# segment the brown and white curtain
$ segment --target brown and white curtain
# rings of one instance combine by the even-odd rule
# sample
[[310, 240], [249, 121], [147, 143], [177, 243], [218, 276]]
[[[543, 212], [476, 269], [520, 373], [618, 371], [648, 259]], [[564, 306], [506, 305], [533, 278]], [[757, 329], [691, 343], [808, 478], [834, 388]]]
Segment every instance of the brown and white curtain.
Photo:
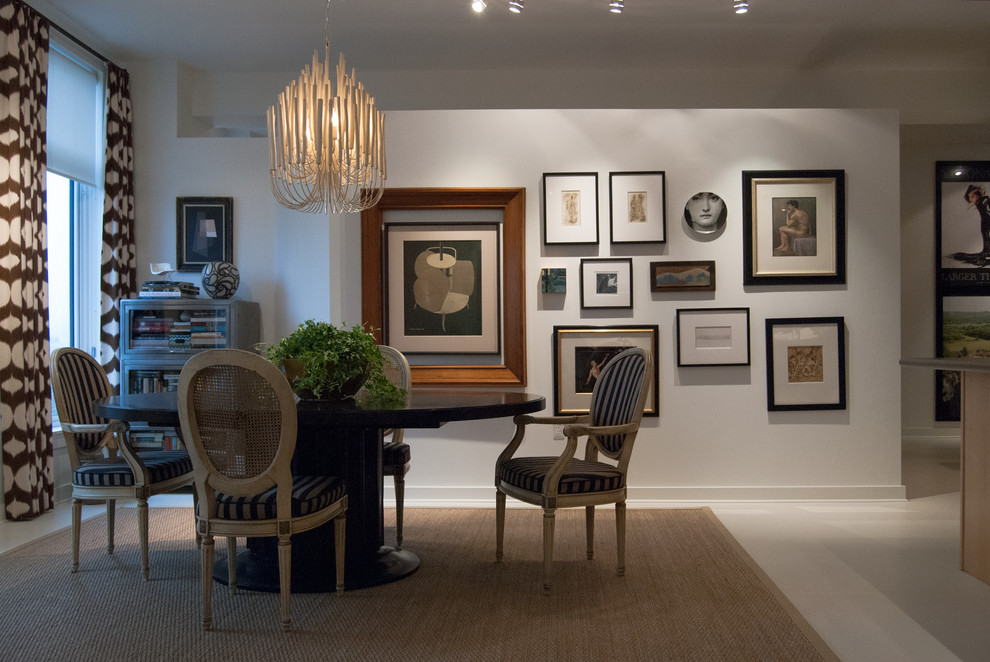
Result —
[[135, 296], [137, 291], [134, 237], [134, 210], [132, 117], [128, 72], [108, 62], [108, 94], [107, 133], [101, 276], [101, 339], [100, 360], [113, 386], [120, 387], [120, 300]]
[[49, 364], [46, 192], [45, 188], [47, 83], [49, 32], [48, 20], [18, 0], [1, 0], [0, 5], [0, 434], [2, 445], [5, 517], [13, 520], [32, 519], [53, 507], [54, 485]]

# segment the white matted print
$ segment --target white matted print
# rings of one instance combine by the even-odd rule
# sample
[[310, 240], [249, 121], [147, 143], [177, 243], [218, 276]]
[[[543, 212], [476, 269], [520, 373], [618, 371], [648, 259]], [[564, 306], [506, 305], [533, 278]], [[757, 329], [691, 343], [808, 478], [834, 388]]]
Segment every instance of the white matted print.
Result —
[[598, 227], [598, 173], [590, 173], [544, 173], [543, 178], [543, 202], [544, 244], [597, 244], [599, 240]]
[[676, 310], [677, 328], [677, 348], [678, 366], [719, 366], [750, 365], [749, 308], [714, 308], [712, 309], [680, 309]]
[[586, 308], [632, 308], [632, 258], [587, 258], [580, 261], [581, 307]]
[[766, 319], [768, 411], [846, 409], [845, 358], [845, 330], [843, 317]]
[[613, 172], [609, 173], [611, 243], [664, 243], [666, 239], [666, 199], [665, 174], [662, 170], [652, 172]]

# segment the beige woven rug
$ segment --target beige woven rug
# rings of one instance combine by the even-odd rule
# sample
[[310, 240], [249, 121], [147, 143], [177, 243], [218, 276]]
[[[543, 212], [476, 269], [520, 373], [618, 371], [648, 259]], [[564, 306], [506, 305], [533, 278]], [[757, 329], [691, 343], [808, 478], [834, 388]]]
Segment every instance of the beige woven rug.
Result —
[[610, 508], [599, 509], [595, 561], [584, 559], [583, 509], [558, 511], [554, 591], [550, 597], [541, 594], [541, 513], [538, 509], [508, 510], [504, 562], [494, 562], [494, 509], [407, 509], [405, 546], [419, 554], [422, 567], [412, 576], [389, 585], [350, 592], [343, 596], [302, 594], [293, 596], [293, 632], [280, 631], [277, 595], [247, 592], [232, 596], [219, 584], [214, 591], [214, 631], [200, 630], [199, 564], [189, 508], [151, 509], [151, 582], [145, 583], [140, 576], [134, 508], [118, 510], [116, 552], [105, 554], [105, 518], [84, 521], [80, 573], [70, 574], [70, 530], [62, 530], [0, 556], [0, 658], [7, 661], [72, 660], [128, 661], [147, 660], [445, 660], [460, 661], [599, 660], [744, 661], [835, 660], [835, 656], [745, 553], [707, 508], [628, 510], [626, 575], [615, 575], [614, 519]]

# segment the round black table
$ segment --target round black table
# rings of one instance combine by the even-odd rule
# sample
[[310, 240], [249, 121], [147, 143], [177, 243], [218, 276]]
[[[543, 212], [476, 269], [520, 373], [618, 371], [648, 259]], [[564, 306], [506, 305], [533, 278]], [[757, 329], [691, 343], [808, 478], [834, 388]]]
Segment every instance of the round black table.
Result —
[[[411, 574], [419, 567], [419, 559], [413, 552], [384, 545], [384, 520], [382, 458], [382, 430], [390, 428], [437, 428], [449, 422], [508, 417], [544, 410], [544, 396], [514, 391], [414, 389], [407, 395], [405, 405], [387, 409], [366, 408], [355, 404], [300, 399], [297, 406], [299, 430], [293, 462], [295, 470], [305, 467], [305, 473], [343, 473], [347, 483], [348, 503], [346, 533], [345, 584], [347, 589], [380, 585]], [[333, 557], [333, 527], [328, 525], [292, 536], [292, 592], [333, 592], [336, 585]], [[100, 417], [179, 429], [176, 393], [152, 393], [115, 396], [96, 401], [92, 409]], [[249, 539], [247, 549], [238, 554], [238, 585], [247, 589], [278, 592], [276, 539]], [[226, 559], [219, 559], [213, 574], [218, 581], [227, 582]]]

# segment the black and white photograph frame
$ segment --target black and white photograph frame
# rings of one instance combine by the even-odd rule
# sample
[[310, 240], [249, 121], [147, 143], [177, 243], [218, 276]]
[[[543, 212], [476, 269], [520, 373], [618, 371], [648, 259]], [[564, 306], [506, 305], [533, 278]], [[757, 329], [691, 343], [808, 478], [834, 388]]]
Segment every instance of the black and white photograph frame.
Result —
[[598, 244], [599, 237], [598, 173], [594, 172], [573, 172], [569, 173], [543, 173], [543, 209], [544, 241], [545, 245], [560, 244]]
[[633, 172], [609, 172], [610, 221], [610, 239], [612, 244], [627, 243], [665, 243], [667, 238], [666, 227], [666, 180], [664, 171], [637, 171]]
[[184, 272], [199, 272], [210, 262], [232, 262], [232, 197], [176, 197], [177, 232], [177, 270]]
[[677, 353], [677, 365], [681, 367], [702, 366], [749, 366], [751, 361], [750, 346], [750, 309], [743, 307], [729, 308], [679, 309], [676, 313]]
[[554, 326], [553, 331], [553, 345], [554, 409], [555, 415], [580, 415], [589, 413], [592, 392], [597, 374], [612, 357], [629, 348], [637, 347], [648, 351], [653, 359], [653, 378], [644, 409], [644, 416], [659, 416], [657, 384], [659, 372], [659, 359], [658, 355], [659, 325], [621, 325], [617, 326]]
[[586, 258], [580, 260], [580, 272], [581, 308], [609, 308], [628, 309], [633, 308], [632, 258]]
[[385, 343], [407, 354], [494, 354], [501, 350], [499, 303], [500, 228], [498, 224], [428, 224], [404, 223], [385, 225]]
[[846, 284], [845, 174], [843, 170], [782, 170], [778, 171], [743, 171], [743, 219], [744, 285], [807, 285]]
[[769, 411], [831, 410], [846, 410], [845, 326], [843, 317], [813, 317], [809, 318], [779, 318], [766, 320], [767, 386]]

